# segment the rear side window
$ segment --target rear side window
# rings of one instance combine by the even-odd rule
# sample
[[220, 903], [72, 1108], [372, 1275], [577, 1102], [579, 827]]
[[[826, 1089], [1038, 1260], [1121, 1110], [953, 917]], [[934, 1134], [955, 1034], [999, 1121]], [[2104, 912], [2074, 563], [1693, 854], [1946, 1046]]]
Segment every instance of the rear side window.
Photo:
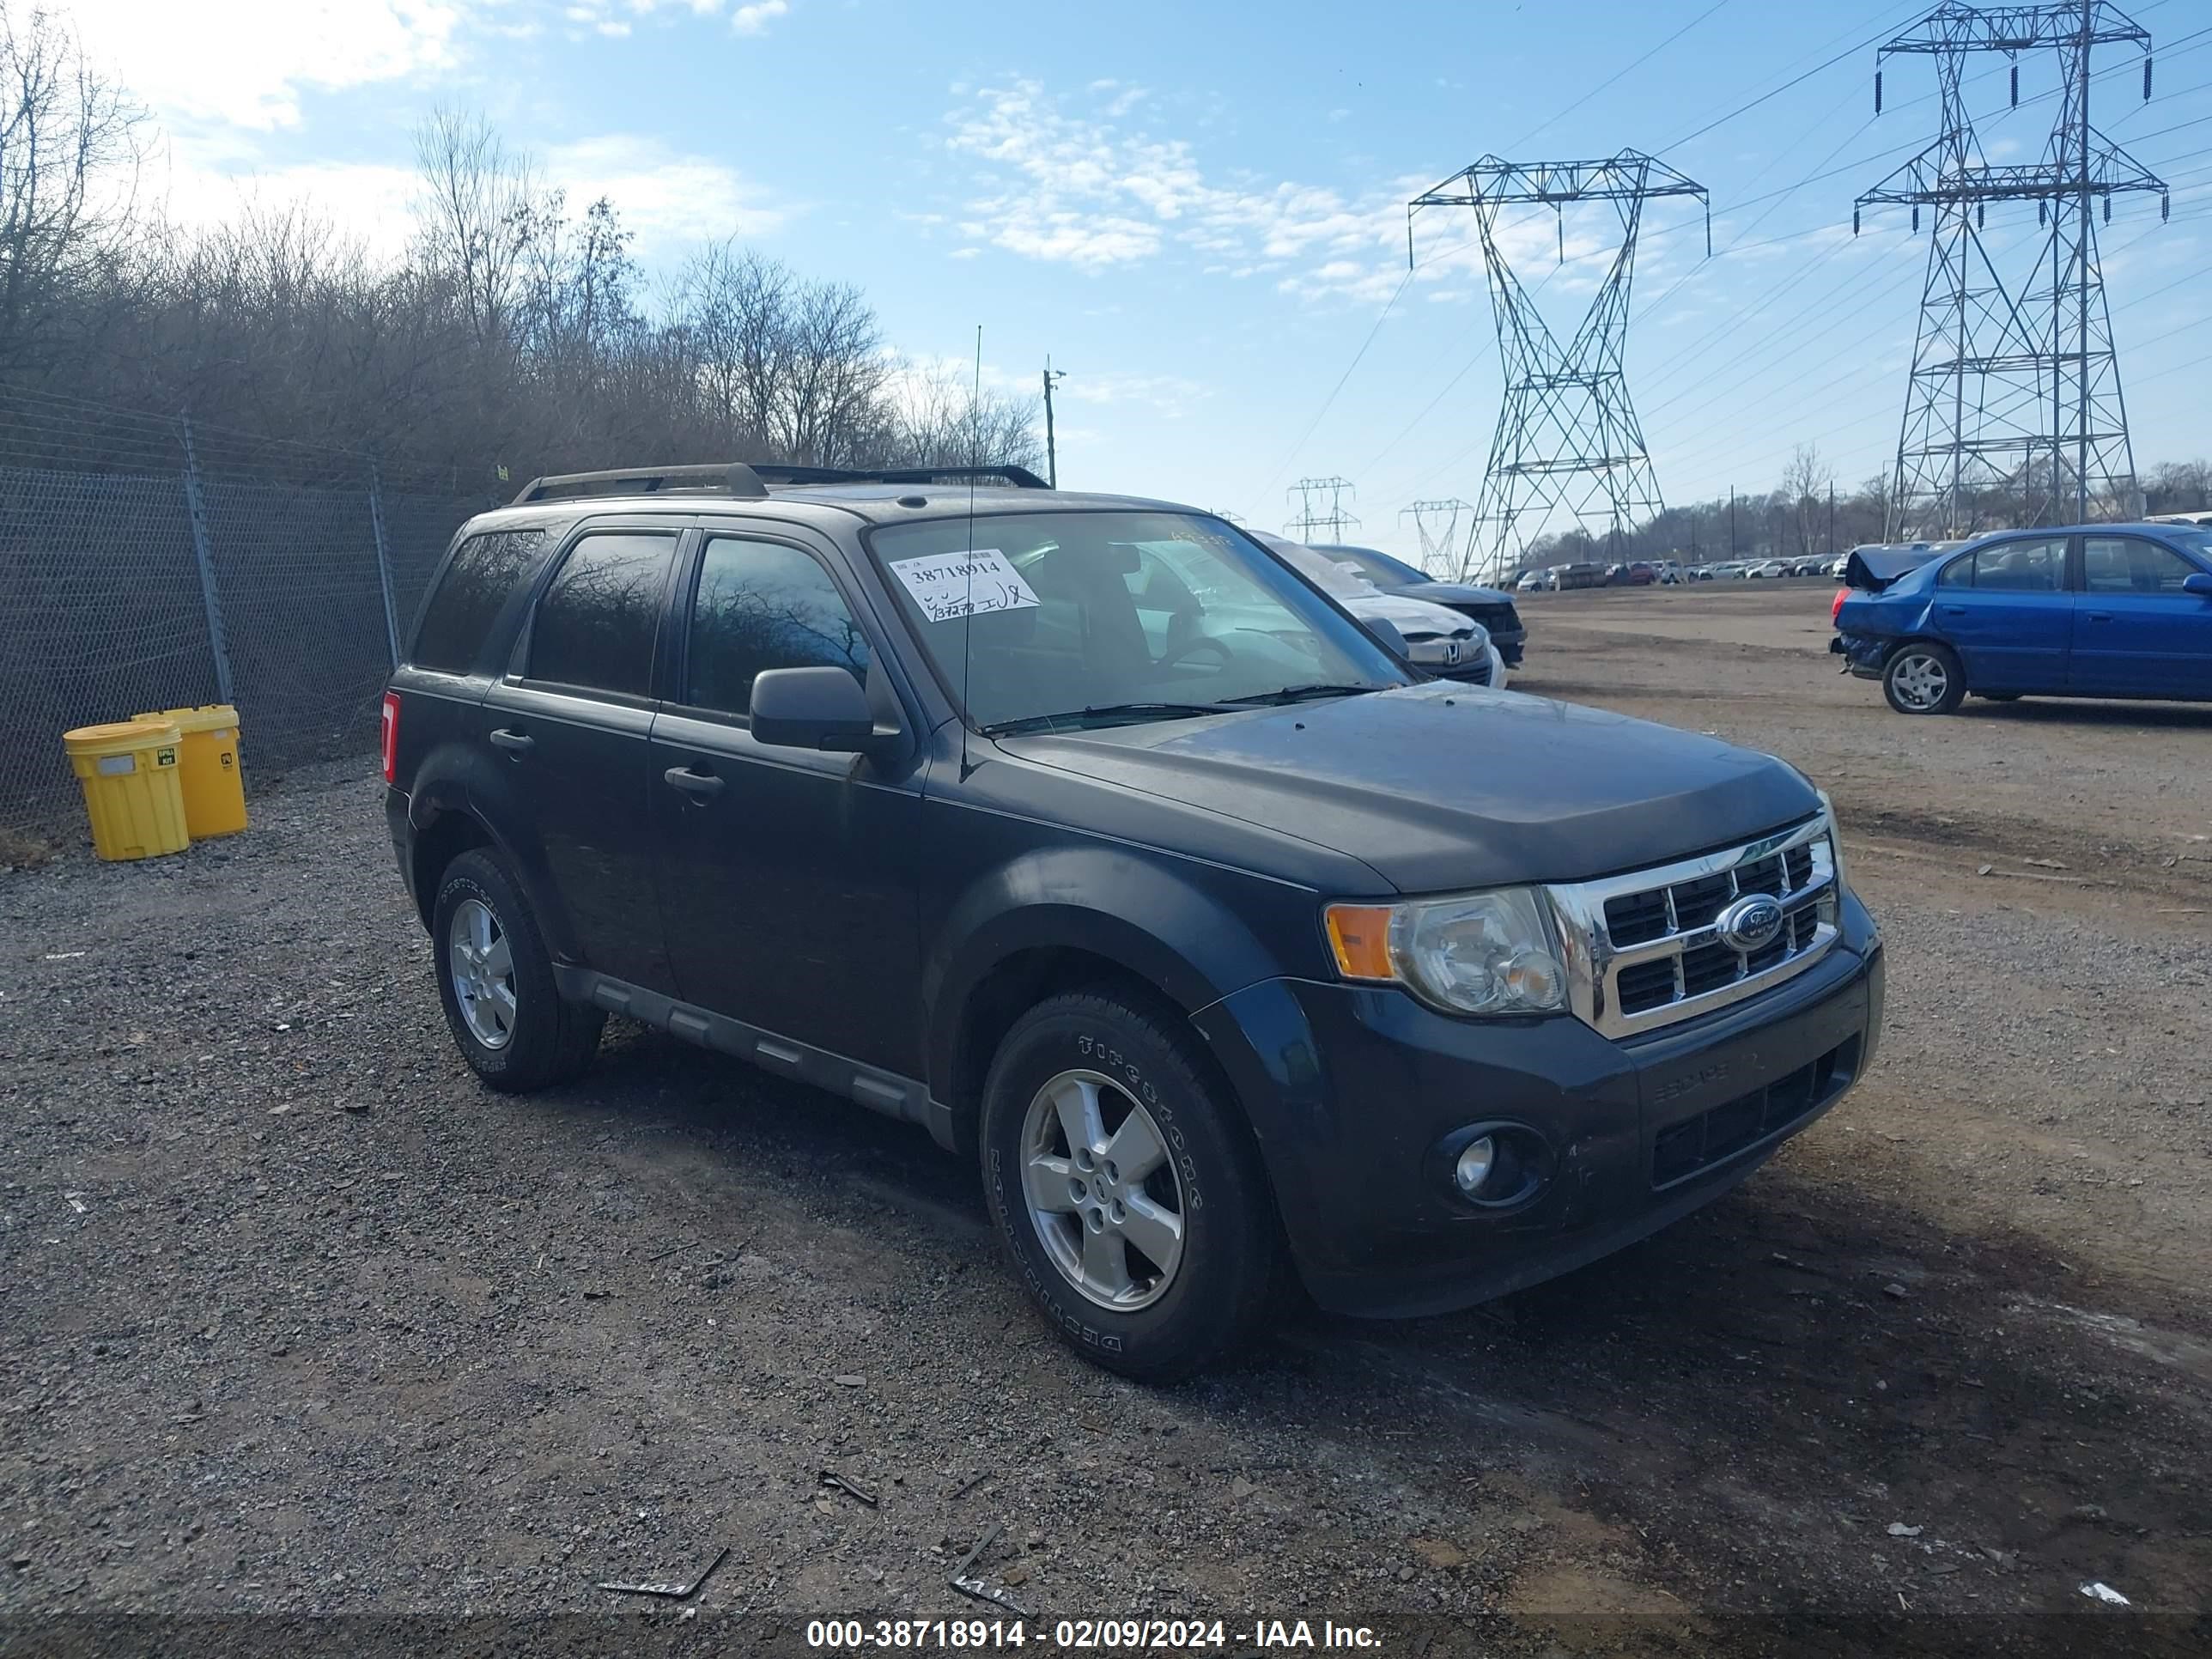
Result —
[[538, 605], [532, 628], [526, 678], [611, 693], [645, 696], [649, 692], [656, 629], [676, 541], [673, 533], [611, 532], [586, 536], [572, 549]]
[[545, 532], [537, 528], [486, 532], [469, 538], [457, 548], [422, 616], [409, 660], [418, 667], [460, 674], [472, 668], [504, 602], [535, 570], [544, 550]]
[[690, 706], [735, 714], [747, 714], [753, 679], [767, 670], [828, 665], [844, 669], [865, 684], [870, 656], [866, 641], [828, 572], [810, 556], [784, 544], [716, 536], [706, 543], [690, 626], [684, 702]]
[[2087, 537], [2084, 543], [2084, 578], [2088, 592], [2106, 594], [2130, 592], [2179, 596], [2188, 576], [2197, 574], [2195, 567], [2167, 548], [2137, 537]]
[[1953, 561], [1941, 573], [1940, 586], [1953, 587], [1968, 586], [1986, 592], [2057, 593], [2064, 588], [2065, 538], [1998, 544]]

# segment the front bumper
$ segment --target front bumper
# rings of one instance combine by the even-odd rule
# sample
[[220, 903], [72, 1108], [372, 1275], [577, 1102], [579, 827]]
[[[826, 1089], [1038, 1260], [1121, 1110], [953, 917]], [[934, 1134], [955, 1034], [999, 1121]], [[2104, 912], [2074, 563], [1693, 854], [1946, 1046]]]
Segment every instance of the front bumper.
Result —
[[[1578, 1267], [1653, 1232], [1730, 1189], [1838, 1100], [1872, 1061], [1882, 1015], [1883, 972], [1878, 935], [1856, 897], [1844, 898], [1840, 939], [1822, 962], [1764, 996], [1641, 1038], [1615, 1042], [1571, 1017], [1478, 1023], [1437, 1015], [1399, 990], [1293, 980], [1264, 981], [1201, 1011], [1195, 1019], [1250, 1111], [1299, 1273], [1317, 1303], [1338, 1313], [1407, 1317], [1468, 1306]], [[1486, 1211], [1461, 1198], [1448, 1178], [1453, 1133], [1477, 1122], [1516, 1124], [1542, 1141], [1550, 1179], [1523, 1202]]]

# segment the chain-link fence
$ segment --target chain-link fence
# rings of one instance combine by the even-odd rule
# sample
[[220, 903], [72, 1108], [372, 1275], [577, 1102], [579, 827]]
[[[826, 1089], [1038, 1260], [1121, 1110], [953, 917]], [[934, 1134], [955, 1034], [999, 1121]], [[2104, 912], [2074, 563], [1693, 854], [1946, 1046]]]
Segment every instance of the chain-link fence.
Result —
[[382, 477], [369, 457], [140, 414], [0, 392], [0, 842], [64, 842], [80, 835], [76, 790], [59, 742], [64, 730], [154, 708], [226, 701], [237, 704], [248, 775], [349, 752], [374, 743], [380, 689], [436, 561], [460, 522], [492, 502], [455, 478]]

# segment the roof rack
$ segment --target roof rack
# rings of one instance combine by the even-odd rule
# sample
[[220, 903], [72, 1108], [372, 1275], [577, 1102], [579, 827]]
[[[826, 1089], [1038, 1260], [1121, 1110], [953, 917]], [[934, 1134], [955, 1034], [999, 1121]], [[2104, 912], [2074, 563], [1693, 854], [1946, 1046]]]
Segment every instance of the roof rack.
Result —
[[1018, 465], [959, 465], [878, 469], [848, 469], [776, 463], [726, 464], [622, 469], [542, 477], [532, 480], [514, 497], [514, 506], [549, 500], [679, 491], [718, 492], [744, 498], [765, 498], [770, 484], [801, 487], [838, 483], [930, 484], [938, 483], [1001, 480], [1016, 489], [1048, 489], [1046, 483], [1030, 470]]
[[769, 493], [762, 477], [749, 465], [733, 463], [611, 470], [539, 477], [526, 485], [511, 503], [518, 506], [540, 501], [617, 495], [656, 494], [666, 491], [718, 491], [738, 497], [763, 498]]

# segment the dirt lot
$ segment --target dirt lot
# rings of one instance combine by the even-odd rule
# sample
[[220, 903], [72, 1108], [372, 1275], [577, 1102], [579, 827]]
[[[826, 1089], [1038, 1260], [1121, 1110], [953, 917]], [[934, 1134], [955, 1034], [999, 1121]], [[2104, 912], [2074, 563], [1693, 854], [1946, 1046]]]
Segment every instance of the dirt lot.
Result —
[[[1475, 1313], [1395, 1327], [1290, 1314], [1248, 1364], [1171, 1392], [1128, 1386], [1085, 1367], [1036, 1328], [997, 1259], [972, 1176], [912, 1130], [629, 1028], [581, 1085], [522, 1102], [478, 1090], [442, 1029], [422, 936], [397, 888], [367, 761], [264, 787], [250, 836], [137, 869], [76, 858], [0, 877], [1, 1630], [48, 1611], [557, 1613], [614, 1606], [599, 1580], [686, 1577], [730, 1547], [688, 1627], [664, 1607], [651, 1631], [758, 1634], [738, 1614], [975, 1615], [945, 1577], [994, 1522], [982, 1570], [1042, 1613], [1389, 1620], [1392, 1632], [1528, 1653], [1802, 1651], [1814, 1629], [1858, 1652], [2019, 1643], [2206, 1651], [2212, 1616], [2212, 708], [1976, 702], [1949, 720], [1906, 721], [1826, 657], [1826, 583], [1528, 596], [1531, 658], [1519, 686], [1722, 734], [1788, 757], [1836, 794], [1853, 872], [1889, 939], [1891, 1024], [1863, 1087], [1733, 1196], [1626, 1255]], [[825, 1468], [866, 1485], [877, 1507], [817, 1484]]]

